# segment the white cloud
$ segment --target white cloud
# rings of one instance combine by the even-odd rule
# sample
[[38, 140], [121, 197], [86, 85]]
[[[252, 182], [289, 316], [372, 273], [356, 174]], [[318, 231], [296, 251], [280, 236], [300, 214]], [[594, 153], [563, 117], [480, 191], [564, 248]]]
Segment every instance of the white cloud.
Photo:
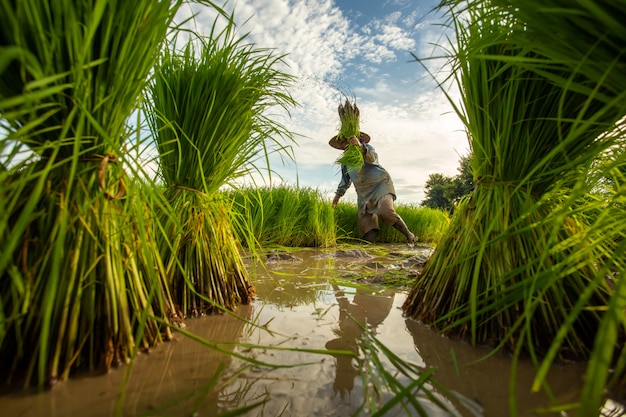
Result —
[[[416, 0], [402, 2], [407, 12], [375, 17], [354, 31], [351, 21], [329, 0], [231, 0], [226, 6], [233, 11], [241, 34], [250, 32], [250, 41], [260, 48], [272, 48], [279, 54], [287, 54], [285, 61], [289, 66], [288, 71], [298, 78], [290, 92], [301, 105], [291, 111], [292, 119], [282, 122], [297, 135], [294, 150], [297, 163], [282, 164], [278, 158], [272, 157], [273, 168], [289, 183], [318, 188], [329, 195], [333, 194], [339, 180], [338, 167], [334, 164], [339, 152], [328, 146], [328, 140], [338, 131], [339, 123], [336, 109], [344, 94], [356, 96], [362, 115], [362, 129], [371, 135], [383, 165], [390, 171], [396, 185], [399, 201], [418, 203], [424, 198], [423, 187], [430, 174], [438, 172], [451, 176], [457, 173], [459, 155], [467, 154], [467, 141], [458, 118], [430, 75], [426, 74], [418, 63], [409, 63], [411, 51], [424, 58], [433, 54], [433, 43], [441, 43], [442, 37], [439, 27], [429, 24], [434, 15], [418, 8]], [[199, 28], [207, 32], [215, 16], [208, 10], [201, 10], [197, 19]], [[443, 61], [427, 63], [436, 72]]]

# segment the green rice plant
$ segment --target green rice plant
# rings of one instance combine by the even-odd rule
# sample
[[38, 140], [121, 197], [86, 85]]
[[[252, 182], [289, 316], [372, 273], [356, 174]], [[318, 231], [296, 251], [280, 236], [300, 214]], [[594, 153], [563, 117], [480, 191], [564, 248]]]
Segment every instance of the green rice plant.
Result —
[[347, 145], [341, 156], [335, 161], [339, 164], [347, 166], [349, 170], [354, 171], [360, 170], [364, 163], [363, 154], [359, 146], [348, 144], [348, 139], [353, 136], [359, 137], [360, 133], [360, 112], [355, 102], [353, 105], [346, 97], [345, 104], [337, 106], [340, 120], [340, 128], [337, 137], [338, 141]]
[[422, 367], [400, 358], [379, 340], [368, 327], [366, 323], [361, 323], [350, 317], [362, 331], [362, 336], [355, 341], [362, 354], [358, 359], [364, 399], [358, 411], [374, 416], [397, 415], [423, 416], [432, 415], [433, 408], [447, 414], [455, 414], [455, 410], [446, 398], [457, 400], [460, 406], [471, 413], [473, 405], [463, 397], [448, 389], [437, 381], [435, 368]]
[[187, 190], [178, 190], [179, 194], [170, 199], [172, 208], [177, 216], [164, 216], [161, 222], [165, 235], [171, 237], [161, 241], [161, 253], [176, 306], [181, 315], [187, 317], [195, 317], [205, 314], [219, 312], [224, 308], [232, 309], [238, 304], [249, 304], [256, 294], [241, 256], [241, 246], [234, 235], [227, 202], [199, 191]]
[[247, 37], [236, 38], [232, 15], [221, 32], [217, 31], [219, 16], [215, 21], [209, 36], [191, 38], [181, 50], [177, 50], [175, 40], [164, 50], [156, 68], [154, 80], [149, 87], [150, 107], [147, 111], [149, 125], [159, 153], [160, 171], [166, 189], [164, 194], [174, 211], [165, 210], [159, 219], [165, 232], [160, 247], [176, 301], [184, 315], [195, 315], [223, 308], [231, 309], [238, 303], [247, 303], [254, 297], [254, 290], [241, 259], [241, 244], [235, 238], [232, 223], [232, 205], [220, 196], [220, 188], [254, 169], [254, 161], [259, 155], [267, 157], [268, 148], [273, 143], [285, 149], [279, 138], [291, 139], [291, 134], [283, 126], [269, 118], [268, 112], [276, 107], [286, 110], [295, 103], [286, 90], [292, 80], [291, 76], [279, 70], [283, 57], [245, 43]]
[[269, 241], [281, 246], [292, 246], [297, 247], [303, 239], [304, 233], [304, 221], [306, 217], [306, 212], [301, 204], [302, 195], [298, 192], [290, 188], [283, 187], [272, 189], [270, 194], [271, 198], [268, 202], [271, 202], [274, 208], [273, 214], [270, 218], [272, 225]]
[[254, 249], [258, 244], [263, 245], [272, 243], [267, 239], [273, 226], [272, 217], [274, 210], [274, 206], [271, 202], [271, 189], [266, 187], [259, 188], [241, 188], [234, 190], [230, 190], [227, 194], [232, 201], [232, 209], [233, 223], [235, 228], [235, 232], [239, 240], [250, 249]]
[[[623, 40], [626, 35], [626, 26], [624, 19], [626, 7], [622, 1], [596, 0], [571, 2], [566, 0], [551, 0], [547, 1], [535, 0], [489, 0], [493, 5], [507, 9], [515, 18], [524, 23], [526, 28], [523, 41], [525, 46], [551, 61], [569, 68], [578, 76], [575, 88], [590, 91], [596, 90], [595, 97], [609, 106], [623, 110], [625, 105], [623, 101], [626, 65]], [[569, 83], [567, 78], [558, 78], [553, 74], [545, 73], [542, 61], [524, 63], [542, 72], [545, 76], [563, 84]], [[471, 0], [467, 7], [473, 7]]]
[[337, 240], [343, 240], [358, 239], [358, 226], [357, 222], [358, 218], [358, 208], [356, 203], [343, 202], [341, 200], [335, 209], [335, 220], [337, 227]]
[[[615, 113], [622, 117], [626, 112], [626, 80], [623, 75], [626, 68], [624, 39], [626, 35], [626, 4], [622, 1], [599, 0], [570, 2], [565, 0], [530, 1], [504, 0], [493, 0], [494, 4], [507, 8], [516, 18], [525, 23], [524, 43], [527, 48], [571, 70], [576, 76], [574, 84], [567, 78], [551, 78], [556, 83], [563, 85], [573, 84], [572, 88], [587, 92], [606, 105], [602, 111]], [[623, 123], [615, 130], [607, 133], [607, 137], [616, 141], [615, 145], [606, 153], [599, 156], [590, 171], [581, 171], [587, 178], [580, 181], [593, 187], [591, 195], [583, 197], [581, 209], [590, 223], [590, 232], [587, 241], [601, 253], [598, 274], [601, 280], [606, 276], [617, 278], [623, 276], [625, 260], [623, 243], [626, 232], [624, 226], [624, 176], [626, 159], [623, 151], [624, 141]], [[626, 379], [624, 369], [626, 358], [622, 336], [625, 332], [623, 312], [626, 308], [622, 280], [615, 279], [616, 286], [606, 307], [590, 358], [578, 415], [584, 416], [597, 414], [604, 399], [604, 393], [608, 385], [623, 390]], [[543, 363], [537, 382], [538, 387], [553, 357], [548, 357]], [[541, 62], [529, 62], [527, 66], [537, 72], [545, 72]], [[551, 350], [557, 350], [561, 339], [556, 339]], [[563, 334], [570, 326], [570, 322], [564, 322], [562, 329]]]
[[[449, 227], [405, 302], [405, 312], [444, 331], [457, 333], [476, 344], [490, 344], [538, 355], [546, 354], [566, 321], [570, 326], [560, 337], [559, 355], [571, 358], [588, 358], [601, 318], [601, 312], [613, 292], [599, 275], [598, 260], [603, 247], [588, 244], [589, 226], [574, 204], [585, 190], [579, 190], [581, 173], [594, 157], [613, 143], [615, 139], [607, 134], [622, 114], [605, 106], [603, 97], [593, 89], [579, 89], [575, 83], [577, 76], [566, 67], [530, 51], [523, 42], [525, 25], [512, 17], [507, 10], [494, 8], [487, 4], [473, 4], [461, 14], [451, 9], [458, 45], [454, 50], [454, 80], [462, 93], [462, 106], [455, 108], [465, 123], [472, 152], [471, 162], [476, 184], [475, 191], [458, 205]], [[530, 63], [541, 63], [542, 71], [529, 70]], [[571, 80], [567, 85], [554, 80]]]
[[41, 386], [67, 378], [74, 369], [104, 369], [132, 358], [138, 348], [147, 348], [158, 342], [168, 330], [153, 317], [169, 318], [170, 308], [157, 250], [147, 225], [143, 203], [128, 178], [123, 166], [123, 145], [129, 135], [127, 120], [134, 109], [180, 2], [146, 0], [134, 2], [103, 0], [91, 2], [73, 1], [3, 1], [0, 6], [4, 22], [0, 31], [0, 45], [3, 51], [0, 69], [0, 107], [7, 131], [3, 145], [9, 141], [28, 147], [37, 157], [8, 171], [2, 182], [4, 207], [0, 233], [2, 252], [0, 259], [0, 350], [7, 359], [0, 366], [2, 380]]
[[[447, 229], [450, 223], [450, 216], [447, 211], [425, 207], [421, 207], [411, 204], [404, 204], [400, 203], [395, 206], [396, 212], [403, 218], [409, 229], [418, 237], [420, 242], [425, 244], [436, 245]], [[406, 243], [406, 238], [397, 232], [394, 228], [388, 227], [381, 223], [381, 229], [377, 237], [378, 242], [395, 243]]]
[[308, 246], [321, 247], [328, 247], [335, 246], [336, 242], [336, 230], [333, 206], [325, 200], [317, 190], [310, 190], [304, 194], [307, 198], [303, 203], [303, 208], [306, 208], [307, 216], [305, 220], [305, 226], [307, 239], [304, 243]]
[[322, 197], [319, 191], [314, 189], [285, 186], [278, 187], [246, 188], [235, 190], [231, 193], [234, 214], [237, 219], [237, 233], [243, 241], [246, 235], [253, 235], [257, 243], [263, 246], [273, 245], [297, 247], [327, 247], [335, 245], [336, 233], [333, 209]]
[[302, 247], [322, 247], [335, 246], [335, 232], [333, 212], [332, 207], [325, 201], [317, 190], [306, 188], [280, 187], [272, 189], [273, 197], [281, 196], [273, 202], [281, 201], [278, 205], [278, 209], [273, 218], [276, 224], [274, 237], [272, 241], [276, 244], [283, 246]]
[[[411, 204], [397, 204], [395, 208], [404, 220], [410, 230], [414, 232], [421, 242], [433, 245], [436, 245], [441, 237], [447, 229], [450, 222], [450, 218], [448, 213], [441, 210], [423, 207], [418, 207]], [[335, 216], [339, 240], [357, 239], [358, 233], [358, 227], [357, 223], [358, 215], [358, 209], [355, 203], [340, 202], [335, 209]], [[395, 229], [386, 226], [381, 224], [380, 232], [377, 236], [377, 242], [382, 243], [405, 243], [406, 240], [401, 238]]]

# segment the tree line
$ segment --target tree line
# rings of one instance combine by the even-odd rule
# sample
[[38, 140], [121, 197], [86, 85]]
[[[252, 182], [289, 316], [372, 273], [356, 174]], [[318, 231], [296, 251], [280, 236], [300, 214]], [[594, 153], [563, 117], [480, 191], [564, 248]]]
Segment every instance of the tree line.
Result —
[[452, 214], [455, 206], [462, 197], [472, 192], [474, 188], [474, 181], [470, 163], [470, 155], [460, 157], [457, 175], [452, 177], [439, 173], [430, 174], [425, 186], [425, 194], [426, 198], [419, 204], [425, 207], [445, 210]]

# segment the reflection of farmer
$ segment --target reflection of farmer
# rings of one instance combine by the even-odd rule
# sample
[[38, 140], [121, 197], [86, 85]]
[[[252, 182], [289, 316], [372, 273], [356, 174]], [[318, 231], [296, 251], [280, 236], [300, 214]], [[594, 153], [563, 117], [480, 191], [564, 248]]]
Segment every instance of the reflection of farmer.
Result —
[[[359, 353], [357, 341], [363, 334], [363, 326], [367, 325], [368, 331], [374, 332], [377, 326], [383, 322], [388, 315], [392, 307], [395, 294], [391, 291], [385, 291], [381, 294], [373, 294], [367, 290], [358, 289], [351, 303], [335, 284], [333, 284], [340, 310], [339, 321], [339, 328], [334, 331], [339, 338], [328, 341], [325, 346], [330, 350], [346, 350]], [[337, 354], [336, 359], [336, 374], [333, 388], [335, 393], [339, 392], [342, 400], [351, 391], [354, 385], [354, 378], [359, 374], [359, 370], [354, 366], [352, 356]]]
[[417, 241], [416, 235], [410, 232], [402, 218], [396, 212], [394, 208], [394, 202], [396, 198], [394, 186], [390, 174], [379, 164], [377, 154], [374, 149], [369, 143], [371, 137], [362, 131], [358, 138], [354, 136], [350, 137], [347, 143], [340, 142], [335, 135], [328, 144], [337, 149], [344, 150], [349, 144], [359, 146], [363, 155], [364, 163], [361, 169], [357, 171], [348, 169], [346, 165], [341, 166], [342, 176], [332, 203], [334, 208], [353, 182], [357, 195], [358, 217], [358, 227], [359, 237], [370, 242], [374, 243], [379, 229], [379, 217], [388, 226], [392, 226], [404, 234], [411, 245]]

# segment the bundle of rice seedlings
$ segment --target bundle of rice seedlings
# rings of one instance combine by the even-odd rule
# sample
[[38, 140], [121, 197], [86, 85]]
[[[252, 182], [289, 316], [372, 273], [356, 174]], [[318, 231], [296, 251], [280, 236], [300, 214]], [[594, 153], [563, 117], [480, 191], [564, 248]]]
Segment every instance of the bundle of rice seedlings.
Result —
[[[507, 347], [514, 351], [545, 355], [558, 337], [558, 354], [571, 358], [588, 358], [606, 305], [612, 293], [603, 276], [598, 261], [605, 248], [587, 240], [594, 234], [575, 203], [584, 193], [580, 180], [581, 174], [597, 154], [615, 142], [607, 134], [622, 114], [604, 105], [602, 95], [575, 85], [577, 75], [565, 66], [532, 52], [520, 41], [525, 38], [525, 24], [511, 17], [507, 10], [494, 8], [487, 4], [473, 4], [461, 14], [454, 14], [458, 45], [455, 49], [455, 79], [463, 96], [463, 109], [456, 108], [466, 125], [472, 151], [471, 162], [476, 184], [474, 192], [457, 207], [448, 230], [439, 243], [404, 304], [405, 313], [445, 331], [459, 334], [473, 343]], [[529, 68], [539, 62], [542, 72]], [[569, 78], [570, 83], [555, 82]]]
[[223, 30], [218, 32], [216, 20], [209, 36], [190, 39], [180, 52], [175, 49], [175, 42], [165, 50], [156, 69], [154, 81], [150, 86], [151, 107], [148, 111], [149, 124], [159, 152], [160, 170], [166, 188], [165, 196], [174, 210], [174, 217], [167, 211], [162, 213], [160, 222], [166, 235], [160, 246], [176, 301], [184, 315], [190, 316], [233, 308], [237, 303], [249, 303], [255, 292], [241, 259], [241, 245], [234, 236], [230, 204], [221, 198], [220, 188], [255, 168], [254, 161], [258, 156], [267, 157], [266, 153], [273, 143], [284, 149], [280, 139], [291, 138], [291, 133], [278, 123], [268, 118], [268, 110], [277, 107], [285, 110], [295, 103], [285, 89], [293, 81], [291, 76], [277, 69], [282, 63], [282, 57], [245, 43], [246, 37], [236, 38], [232, 16]]
[[[614, 112], [622, 116], [626, 113], [626, 48], [623, 41], [626, 37], [626, 3], [622, 1], [602, 0], [583, 1], [551, 0], [492, 0], [494, 4], [507, 8], [516, 18], [525, 23], [524, 40], [526, 47], [568, 68], [576, 77], [551, 78], [556, 82], [586, 92], [604, 103], [603, 112]], [[594, 165], [591, 173], [581, 170], [586, 179], [580, 181], [592, 187], [592, 193], [579, 201], [580, 209], [589, 219], [590, 227], [586, 240], [589, 247], [597, 247], [601, 254], [597, 274], [603, 279], [607, 275], [615, 286], [602, 318], [590, 358], [578, 415], [595, 415], [604, 403], [607, 388], [617, 387], [622, 397], [626, 384], [626, 350], [622, 340], [626, 329], [624, 314], [626, 304], [624, 280], [617, 278], [624, 275], [626, 264], [624, 245], [626, 230], [623, 222], [625, 203], [624, 176], [626, 159], [624, 153], [624, 127], [622, 118], [620, 127], [604, 135], [606, 140], [617, 139], [615, 146]], [[540, 385], [552, 358], [547, 356], [535, 385]], [[534, 62], [527, 65], [537, 71], [543, 71], [543, 62]], [[556, 339], [552, 350], [557, 350], [560, 340]], [[563, 323], [563, 332], [569, 327], [569, 323]], [[595, 123], [594, 118], [589, 118], [587, 123]], [[600, 176], [593, 175], [598, 169]]]
[[236, 218], [237, 234], [242, 241], [248, 244], [247, 236], [254, 235], [254, 243], [264, 246], [272, 245], [306, 247], [326, 247], [336, 245], [336, 228], [332, 206], [325, 201], [318, 190], [285, 186], [276, 187], [246, 188], [236, 190], [229, 194], [233, 202], [233, 214]]
[[243, 244], [252, 250], [258, 245], [262, 246], [273, 243], [268, 238], [274, 227], [271, 220], [274, 212], [274, 205], [272, 202], [272, 193], [271, 188], [266, 187], [254, 188], [247, 187], [231, 190], [227, 193], [232, 202], [231, 206], [234, 219], [233, 221], [237, 237]]
[[234, 308], [237, 304], [249, 304], [255, 296], [256, 291], [243, 262], [240, 244], [234, 234], [228, 202], [218, 197], [209, 195], [200, 191], [179, 188], [166, 191], [165, 196], [169, 198], [171, 206], [177, 216], [164, 215], [161, 224], [168, 238], [160, 240], [160, 253], [164, 261], [169, 284], [177, 312], [184, 317], [195, 317]]
[[123, 146], [129, 135], [127, 119], [134, 110], [154, 61], [180, 2], [142, 0], [133, 2], [102, 0], [93, 2], [24, 0], [19, 2], [1, 1], [0, 6], [4, 22], [0, 30], [1, 46], [11, 52], [1, 68], [2, 110], [10, 109], [7, 121], [8, 139], [29, 148], [37, 157], [4, 178], [0, 273], [0, 351], [5, 359], [0, 364], [0, 378], [4, 381], [20, 381], [41, 386], [66, 378], [76, 369], [107, 369], [112, 365], [130, 360], [139, 348], [149, 348], [161, 339], [170, 306], [159, 257], [145, 217], [145, 208], [139, 195], [134, 194], [123, 166]]
[[360, 112], [355, 101], [353, 105], [346, 97], [345, 103], [338, 106], [338, 112], [340, 120], [340, 127], [337, 139], [342, 143], [348, 145], [336, 162], [339, 164], [347, 166], [350, 171], [359, 171], [362, 167], [364, 163], [363, 155], [359, 146], [348, 144], [348, 139], [353, 136], [359, 137], [360, 133]]

